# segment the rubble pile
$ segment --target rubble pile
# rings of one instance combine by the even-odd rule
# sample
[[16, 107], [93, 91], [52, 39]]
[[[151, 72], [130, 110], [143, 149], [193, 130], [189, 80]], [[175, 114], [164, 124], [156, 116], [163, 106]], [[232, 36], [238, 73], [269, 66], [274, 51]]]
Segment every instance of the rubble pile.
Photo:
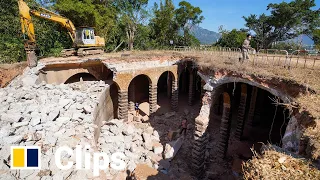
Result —
[[[1, 177], [5, 179], [53, 179], [64, 179], [71, 176], [78, 177], [83, 177], [83, 174], [72, 171], [74, 170], [62, 171], [57, 168], [54, 162], [54, 154], [57, 148], [66, 145], [71, 148], [77, 145], [93, 145], [93, 135], [94, 127], [92, 123], [92, 118], [94, 109], [98, 101], [99, 95], [108, 85], [103, 82], [82, 82], [71, 84], [52, 85], [43, 83], [37, 84], [30, 82], [33, 78], [31, 72], [25, 72], [23, 76], [14, 82], [8, 87], [0, 89], [0, 144], [1, 148], [0, 152], [1, 164], [0, 162]], [[10, 160], [10, 146], [35, 146], [41, 146], [41, 170], [9, 170]]]
[[[162, 170], [166, 171], [170, 166], [169, 160], [163, 159], [165, 153], [170, 152], [169, 158], [173, 158], [172, 148], [167, 144], [165, 149], [169, 152], [164, 152], [164, 147], [160, 142], [160, 136], [165, 137], [168, 135], [164, 132], [158, 131], [152, 127], [149, 123], [137, 122], [125, 122], [115, 119], [107, 122], [103, 121], [100, 136], [96, 145], [93, 137], [95, 126], [93, 122], [94, 111], [98, 103], [100, 95], [109, 85], [101, 81], [90, 81], [56, 85], [43, 83], [36, 83], [36, 75], [30, 70], [26, 70], [23, 75], [14, 80], [9, 86], [0, 89], [0, 172], [1, 178], [8, 179], [89, 179], [94, 178], [92, 169], [85, 169], [77, 170], [75, 165], [76, 160], [76, 156], [65, 153], [62, 154], [61, 160], [64, 165], [71, 160], [74, 164], [70, 170], [61, 170], [56, 166], [55, 159], [55, 153], [58, 148], [64, 146], [70, 147], [74, 152], [77, 145], [81, 145], [83, 151], [91, 153], [91, 156], [95, 152], [103, 152], [110, 155], [116, 152], [121, 152], [125, 154], [126, 169], [132, 173], [139, 164], [144, 164], [157, 170]], [[37, 170], [10, 170], [10, 146], [41, 146], [41, 169]], [[120, 172], [109, 168], [100, 173], [101, 178], [116, 179], [121, 173], [122, 177], [125, 171]], [[92, 149], [85, 149], [88, 144]], [[158, 116], [158, 120], [163, 116]], [[162, 117], [169, 116], [167, 114]]]

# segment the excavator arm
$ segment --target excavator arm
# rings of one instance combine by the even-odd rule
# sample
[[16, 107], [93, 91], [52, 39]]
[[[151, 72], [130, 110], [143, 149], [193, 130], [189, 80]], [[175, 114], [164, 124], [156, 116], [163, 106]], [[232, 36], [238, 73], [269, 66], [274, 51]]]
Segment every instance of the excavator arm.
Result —
[[51, 21], [59, 23], [61, 26], [67, 29], [70, 36], [73, 42], [74, 42], [76, 34], [76, 29], [74, 25], [71, 20], [70, 20], [55, 13], [50, 11], [43, 8], [40, 8], [41, 11], [31, 10], [30, 13], [38, 17], [47, 19]]
[[[58, 23], [63, 27], [67, 29], [70, 36], [73, 42], [74, 48], [70, 49], [66, 49], [62, 50], [62, 55], [65, 56], [76, 55], [81, 56], [93, 54], [100, 54], [104, 52], [103, 48], [105, 45], [105, 39], [94, 35], [93, 28], [88, 27], [86, 28], [82, 28], [78, 29], [78, 35], [80, 31], [80, 36], [76, 37], [77, 31], [73, 23], [69, 19], [62, 16], [56, 13], [43, 8], [38, 8], [35, 10], [30, 10], [27, 4], [24, 0], [18, 0], [20, 19], [21, 21], [22, 33], [28, 35], [28, 39], [25, 43], [25, 49], [27, 56], [27, 60], [30, 67], [36, 66], [37, 62], [37, 58], [35, 54], [36, 44], [36, 40], [35, 36], [34, 25], [32, 21], [31, 14], [40, 18], [42, 18]], [[89, 33], [91, 34], [89, 37]]]
[[18, 2], [20, 18], [21, 25], [22, 31], [23, 34], [27, 34], [29, 39], [28, 42], [31, 43], [35, 43], [35, 36], [34, 25], [33, 23], [29, 11], [30, 13], [30, 9], [27, 5], [23, 0], [19, 0]]
[[76, 35], [76, 29], [73, 23], [67, 18], [61, 16], [53, 12], [43, 8], [39, 8], [39, 10], [30, 10], [30, 9], [27, 4], [23, 0], [19, 0], [18, 3], [19, 7], [19, 11], [22, 29], [22, 32], [27, 34], [29, 39], [29, 43], [35, 43], [35, 36], [34, 25], [31, 18], [30, 13], [37, 17], [44, 18], [51, 21], [59, 23], [61, 26], [67, 29], [70, 36], [73, 42], [74, 42]]

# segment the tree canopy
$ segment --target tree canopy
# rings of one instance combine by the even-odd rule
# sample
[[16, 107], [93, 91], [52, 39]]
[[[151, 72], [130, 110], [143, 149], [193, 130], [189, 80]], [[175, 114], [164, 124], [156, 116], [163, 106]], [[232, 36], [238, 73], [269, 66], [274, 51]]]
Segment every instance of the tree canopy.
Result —
[[231, 47], [238, 48], [242, 46], [242, 44], [246, 37], [247, 33], [244, 31], [239, 30], [235, 29], [234, 29], [230, 31], [223, 30], [221, 27], [220, 32], [222, 35], [221, 37], [216, 44], [216, 45], [224, 47]]
[[[153, 7], [149, 10], [148, 0], [38, 0], [25, 0], [31, 9], [43, 7], [68, 18], [74, 23], [76, 27], [85, 26], [90, 26], [95, 28], [96, 34], [104, 38], [106, 42], [105, 50], [108, 52], [116, 50], [129, 49], [149, 50], [152, 49], [170, 49], [173, 41], [173, 45], [194, 46], [200, 46], [199, 40], [191, 33], [193, 28], [204, 20], [201, 9], [186, 1], [181, 0], [176, 8], [172, 0], [164, 0], [154, 3]], [[318, 48], [320, 48], [320, 30], [319, 28], [320, 20], [319, 16], [320, 10], [315, 8], [315, 0], [294, 0], [290, 2], [272, 3], [268, 5], [267, 9], [270, 10], [270, 15], [262, 14], [258, 15], [254, 14], [244, 17], [246, 29], [226, 31], [221, 29], [221, 38], [217, 43], [218, 46], [240, 47], [248, 32], [254, 32], [254, 38], [251, 43], [252, 47], [257, 47], [255, 43], [259, 44], [259, 48], [267, 48], [276, 42], [283, 41], [294, 38], [301, 34], [305, 34], [313, 39]], [[0, 45], [0, 62], [11, 62], [20, 61], [25, 59], [24, 42], [27, 38], [21, 31], [17, 0], [2, 0], [0, 3], [0, 9], [1, 13], [0, 20], [0, 39], [2, 42]], [[58, 56], [63, 48], [72, 48], [72, 43], [65, 29], [58, 24], [49, 21], [45, 19], [40, 19], [36, 17], [32, 17], [35, 27], [37, 46], [44, 56]], [[288, 44], [279, 44], [285, 48]]]
[[315, 5], [315, 0], [295, 0], [288, 3], [286, 2], [282, 2], [278, 4], [274, 4], [272, 3], [268, 5], [267, 10], [270, 10], [271, 15], [268, 16], [264, 14], [259, 15], [252, 14], [247, 17], [243, 17], [246, 22], [245, 26], [250, 30], [254, 31], [258, 40], [262, 42], [261, 44], [264, 49], [268, 48], [274, 42], [279, 41], [283, 41], [294, 38], [301, 34], [312, 34], [313, 30], [319, 26], [319, 17], [320, 13], [319, 9], [317, 10], [311, 10]]

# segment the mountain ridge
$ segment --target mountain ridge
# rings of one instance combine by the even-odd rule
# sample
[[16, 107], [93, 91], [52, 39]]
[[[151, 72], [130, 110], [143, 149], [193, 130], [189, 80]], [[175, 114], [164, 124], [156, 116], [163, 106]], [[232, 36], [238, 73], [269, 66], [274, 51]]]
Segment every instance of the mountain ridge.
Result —
[[216, 42], [221, 36], [222, 35], [218, 33], [201, 27], [199, 26], [192, 26], [190, 30], [193, 35], [199, 40], [201, 44], [206, 45], [210, 45]]

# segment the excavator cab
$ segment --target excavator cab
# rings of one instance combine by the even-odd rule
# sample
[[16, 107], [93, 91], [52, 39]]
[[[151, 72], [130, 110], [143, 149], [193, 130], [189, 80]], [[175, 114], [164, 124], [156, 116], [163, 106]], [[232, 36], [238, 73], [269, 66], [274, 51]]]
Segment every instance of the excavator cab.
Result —
[[105, 41], [101, 42], [102, 37], [101, 39], [99, 36], [95, 36], [94, 29], [91, 27], [79, 27], [81, 28], [77, 28], [76, 33], [75, 46], [78, 47], [95, 47], [100, 46], [98, 47], [104, 46], [104, 42]]

